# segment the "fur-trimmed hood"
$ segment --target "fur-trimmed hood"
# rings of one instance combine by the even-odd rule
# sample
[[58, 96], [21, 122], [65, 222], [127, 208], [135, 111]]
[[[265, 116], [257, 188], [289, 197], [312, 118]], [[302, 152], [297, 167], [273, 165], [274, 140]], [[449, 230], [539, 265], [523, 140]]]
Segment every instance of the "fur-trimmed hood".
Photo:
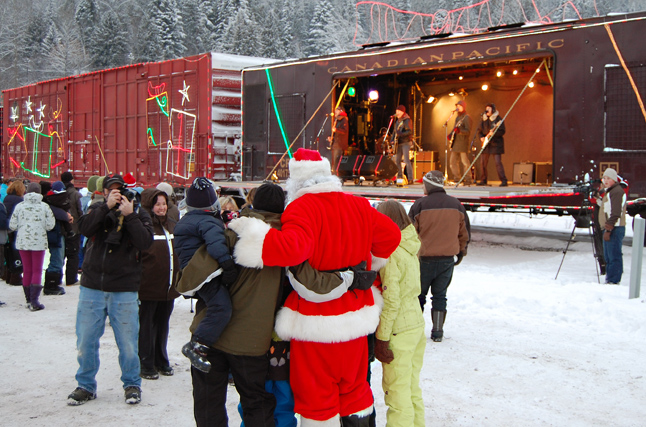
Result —
[[487, 113], [483, 113], [482, 118], [483, 121], [491, 120], [490, 121], [494, 122], [499, 115], [499, 113], [498, 111], [494, 111], [490, 117], [485, 114]]

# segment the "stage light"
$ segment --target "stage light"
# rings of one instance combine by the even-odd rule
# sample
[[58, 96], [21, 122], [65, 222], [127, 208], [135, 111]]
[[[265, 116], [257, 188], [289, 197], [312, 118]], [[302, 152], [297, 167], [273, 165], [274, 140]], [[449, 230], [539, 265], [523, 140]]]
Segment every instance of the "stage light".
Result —
[[518, 74], [518, 70], [513, 70], [513, 73], [511, 74], [516, 75]]
[[433, 104], [432, 103], [436, 101], [436, 99], [433, 95], [429, 96], [425, 103]]
[[356, 91], [355, 87], [352, 87], [352, 86], [348, 88], [348, 94], [350, 97], [354, 97], [356, 95]]
[[536, 71], [536, 73], [539, 73], [540, 72], [540, 68], [537, 68]]
[[463, 98], [468, 96], [468, 94], [465, 88], [460, 88], [457, 93], [459, 95], [463, 97]]
[[529, 82], [528, 86], [531, 88], [533, 88], [535, 85], [533, 81], [532, 81], [530, 82]]
[[455, 91], [453, 88], [448, 94], [448, 96], [452, 97], [455, 96]]
[[483, 91], [487, 91], [489, 89], [489, 85], [486, 83], [482, 85], [481, 88]]
[[500, 78], [501, 77], [503, 76], [503, 72], [501, 71], [497, 71], [496, 76]]
[[377, 102], [379, 98], [379, 94], [378, 91], [374, 90], [371, 90], [369, 93], [368, 97], [370, 102]]
[[463, 76], [459, 76], [459, 80], [463, 80], [464, 77]]

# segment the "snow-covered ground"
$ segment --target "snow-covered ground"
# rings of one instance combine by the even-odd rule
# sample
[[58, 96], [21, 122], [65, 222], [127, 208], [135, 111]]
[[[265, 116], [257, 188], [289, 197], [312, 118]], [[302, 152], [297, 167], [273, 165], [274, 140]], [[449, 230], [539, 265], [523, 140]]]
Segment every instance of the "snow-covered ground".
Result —
[[[554, 280], [572, 224], [566, 217], [530, 218], [520, 215], [482, 213], [470, 216], [476, 228], [467, 258], [457, 267], [448, 295], [449, 303], [443, 343], [428, 341], [421, 381], [426, 405], [426, 426], [642, 426], [646, 417], [646, 298], [627, 299], [631, 260], [631, 247], [624, 246], [624, 277], [620, 286], [598, 285], [590, 241], [574, 242], [566, 255], [558, 280]], [[126, 426], [131, 425], [182, 426], [193, 424], [189, 364], [179, 351], [189, 337], [190, 302], [179, 298], [171, 322], [169, 352], [176, 375], [143, 382], [143, 403], [133, 406], [124, 404], [114, 339], [109, 326], [102, 340], [98, 398], [80, 407], [67, 407], [66, 397], [75, 387], [74, 375], [77, 368], [74, 329], [78, 287], [66, 287], [67, 295], [42, 297], [46, 310], [32, 313], [25, 309], [22, 290], [0, 282], [0, 300], [7, 302], [0, 310], [0, 423], [4, 426], [38, 426], [81, 425]], [[386, 425], [380, 363], [372, 364], [378, 426]], [[497, 229], [509, 227], [560, 232], [546, 236], [507, 235]], [[239, 425], [236, 388], [229, 387], [230, 426]], [[427, 337], [432, 326], [427, 312]], [[493, 233], [487, 227], [496, 227]]]

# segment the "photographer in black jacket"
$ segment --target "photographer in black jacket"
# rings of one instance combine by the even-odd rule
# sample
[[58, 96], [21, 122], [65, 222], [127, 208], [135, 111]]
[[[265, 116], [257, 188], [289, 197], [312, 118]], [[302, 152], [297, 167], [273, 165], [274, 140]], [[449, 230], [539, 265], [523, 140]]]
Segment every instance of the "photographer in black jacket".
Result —
[[138, 353], [139, 316], [138, 311], [138, 293], [142, 271], [140, 259], [140, 252], [149, 248], [153, 241], [153, 230], [150, 215], [143, 210], [135, 210], [132, 199], [125, 196], [125, 182], [120, 175], [108, 174], [103, 181], [103, 191], [106, 201], [90, 205], [88, 212], [79, 219], [79, 230], [88, 240], [83, 266], [76, 324], [79, 369], [76, 375], [78, 386], [68, 397], [68, 405], [76, 406], [96, 398], [97, 384], [95, 379], [99, 365], [99, 341], [105, 327], [105, 320], [108, 315], [119, 351], [119, 358], [126, 404], [138, 404], [141, 399], [140, 363]]

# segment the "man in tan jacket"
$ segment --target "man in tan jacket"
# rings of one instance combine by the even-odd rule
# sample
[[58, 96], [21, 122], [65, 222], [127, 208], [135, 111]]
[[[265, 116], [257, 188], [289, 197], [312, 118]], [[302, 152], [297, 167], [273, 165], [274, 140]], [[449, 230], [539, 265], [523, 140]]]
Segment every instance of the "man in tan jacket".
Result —
[[443, 337], [443, 326], [446, 315], [446, 308], [447, 304], [446, 293], [452, 279], [454, 266], [460, 263], [467, 252], [467, 246], [470, 239], [470, 224], [466, 211], [460, 202], [454, 197], [447, 195], [443, 187], [444, 183], [444, 175], [439, 171], [430, 171], [423, 179], [426, 196], [419, 199], [413, 204], [409, 212], [409, 216], [418, 233], [422, 245], [419, 252], [421, 279], [421, 293], [419, 297], [420, 304], [423, 312], [429, 288], [432, 294], [432, 307], [431, 314], [433, 325], [431, 338], [437, 342], [441, 342]]

